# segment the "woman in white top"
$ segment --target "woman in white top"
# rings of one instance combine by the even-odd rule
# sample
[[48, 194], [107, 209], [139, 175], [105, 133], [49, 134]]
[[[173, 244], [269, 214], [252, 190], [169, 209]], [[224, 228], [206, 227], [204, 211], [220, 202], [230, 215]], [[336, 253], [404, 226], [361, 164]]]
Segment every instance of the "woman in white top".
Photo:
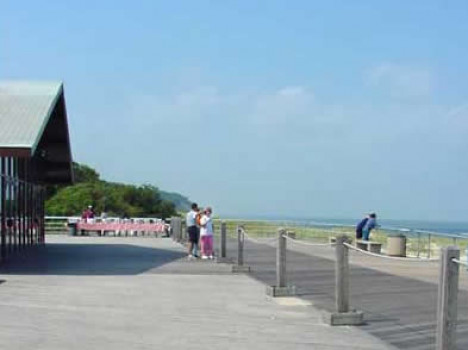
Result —
[[200, 235], [201, 245], [202, 259], [213, 259], [213, 225], [211, 216], [212, 212], [212, 208], [208, 206], [205, 210], [203, 215], [200, 221], [201, 226], [200, 229]]

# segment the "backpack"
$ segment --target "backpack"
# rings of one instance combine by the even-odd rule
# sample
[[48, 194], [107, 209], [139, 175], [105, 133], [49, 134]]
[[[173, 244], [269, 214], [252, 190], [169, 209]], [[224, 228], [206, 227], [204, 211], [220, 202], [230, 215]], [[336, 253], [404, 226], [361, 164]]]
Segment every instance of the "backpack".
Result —
[[202, 215], [201, 213], [197, 213], [195, 219], [196, 223], [198, 226], [202, 226], [201, 221]]

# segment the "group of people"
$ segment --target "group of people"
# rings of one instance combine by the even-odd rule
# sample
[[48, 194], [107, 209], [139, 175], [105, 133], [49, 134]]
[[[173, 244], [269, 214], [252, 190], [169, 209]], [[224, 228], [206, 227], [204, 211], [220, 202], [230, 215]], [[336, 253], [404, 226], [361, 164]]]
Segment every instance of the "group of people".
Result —
[[192, 203], [190, 211], [186, 215], [186, 224], [189, 243], [188, 248], [188, 259], [200, 258], [199, 251], [200, 246], [201, 258], [204, 259], [214, 259], [213, 240], [213, 234], [212, 209], [211, 207], [207, 207], [203, 210], [198, 207], [197, 203]]
[[371, 230], [377, 227], [378, 227], [376, 219], [377, 217], [378, 216], [374, 213], [370, 213], [357, 224], [356, 229], [356, 239], [361, 239], [364, 241], [368, 241], [370, 236]]

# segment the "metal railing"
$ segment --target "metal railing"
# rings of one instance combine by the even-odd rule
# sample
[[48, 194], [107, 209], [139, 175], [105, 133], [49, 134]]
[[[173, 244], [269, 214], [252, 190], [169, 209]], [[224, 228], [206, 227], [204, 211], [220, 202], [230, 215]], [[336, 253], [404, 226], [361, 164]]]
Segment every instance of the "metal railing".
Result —
[[[281, 227], [294, 234], [298, 239], [308, 241], [318, 242], [322, 241], [324, 243], [329, 242], [331, 238], [344, 234], [354, 241], [355, 233], [355, 227], [350, 225], [343, 225], [319, 222], [304, 222], [276, 220], [231, 220], [227, 219], [223, 220], [227, 225], [228, 236], [234, 237], [235, 227], [241, 224], [249, 235], [254, 238], [271, 237], [277, 232], [277, 228]], [[464, 235], [423, 230], [412, 229], [393, 227], [381, 226], [377, 229], [372, 231], [371, 236], [371, 240], [382, 244], [383, 252], [387, 249], [388, 238], [395, 235], [403, 235], [406, 239], [406, 251], [408, 256], [417, 257], [434, 258], [438, 256], [440, 247], [451, 245], [458, 245], [462, 252], [462, 256], [466, 256], [468, 249], [468, 235]], [[214, 220], [220, 226], [221, 220]]]
[[[350, 307], [349, 286], [351, 281], [349, 258], [349, 251], [353, 250], [358, 254], [397, 262], [426, 263], [433, 263], [439, 261], [439, 274], [437, 316], [436, 350], [456, 350], [457, 302], [459, 265], [468, 265], [468, 257], [460, 258], [460, 247], [439, 247], [438, 254], [416, 254], [411, 257], [395, 257], [378, 254], [363, 250], [352, 244], [354, 232], [341, 229], [320, 228], [320, 234], [311, 235], [308, 227], [301, 227], [290, 225], [286, 228], [279, 228], [269, 224], [242, 221], [242, 224], [237, 223], [234, 231], [234, 222], [221, 222], [221, 237], [230, 235], [225, 231], [231, 231], [231, 237], [237, 236], [237, 260], [234, 266], [239, 267], [244, 266], [244, 245], [245, 239], [257, 244], [276, 245], [276, 285], [267, 287], [267, 294], [274, 297], [292, 295], [296, 294], [296, 287], [288, 283], [286, 272], [287, 257], [287, 242], [310, 247], [319, 246], [329, 246], [335, 248], [335, 312], [327, 313], [324, 318], [326, 322], [332, 325], [357, 325], [363, 323], [363, 312], [354, 310]], [[436, 244], [467, 242], [467, 237], [456, 235], [442, 235], [438, 233], [414, 230], [410, 232], [418, 239], [420, 246], [422, 234], [426, 234], [428, 241], [435, 245], [429, 250], [435, 253]], [[243, 272], [249, 272], [250, 268], [244, 268]], [[223, 256], [227, 255], [223, 246]], [[232, 268], [236, 272], [243, 271]], [[331, 237], [335, 238], [332, 242]]]

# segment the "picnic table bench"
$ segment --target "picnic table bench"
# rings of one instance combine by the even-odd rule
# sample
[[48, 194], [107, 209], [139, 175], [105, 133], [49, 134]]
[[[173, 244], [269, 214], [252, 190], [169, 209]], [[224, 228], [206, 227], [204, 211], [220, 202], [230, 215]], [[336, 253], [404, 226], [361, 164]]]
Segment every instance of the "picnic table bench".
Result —
[[357, 248], [368, 251], [373, 253], [380, 254], [381, 252], [381, 250], [382, 244], [378, 242], [367, 241], [361, 240], [356, 240], [355, 244]]

